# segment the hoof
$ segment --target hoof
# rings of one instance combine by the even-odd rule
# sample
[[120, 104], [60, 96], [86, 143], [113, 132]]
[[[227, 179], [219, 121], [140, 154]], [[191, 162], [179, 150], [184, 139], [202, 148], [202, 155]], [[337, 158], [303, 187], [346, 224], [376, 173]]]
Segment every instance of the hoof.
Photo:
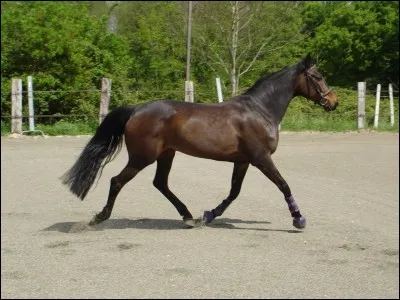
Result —
[[214, 214], [210, 211], [205, 211], [203, 215], [203, 219], [205, 224], [208, 224], [212, 222], [215, 218]]
[[195, 228], [202, 227], [204, 225], [204, 221], [200, 218], [198, 219], [185, 219], [184, 222], [188, 227], [189, 228]]
[[95, 215], [89, 223], [89, 226], [93, 226], [101, 222], [101, 221], [98, 220], [96, 216]]
[[195, 221], [192, 219], [186, 219], [182, 221], [187, 225], [188, 226], [190, 227], [188, 228], [192, 228], [196, 226]]
[[306, 227], [306, 219], [302, 216], [298, 218], [294, 218], [293, 221], [293, 226], [297, 228], [298, 229], [302, 229]]
[[98, 215], [95, 215], [89, 223], [89, 226], [91, 226], [101, 223], [106, 220], [107, 219], [105, 219], [102, 217]]
[[89, 226], [93, 226], [99, 223], [96, 221], [96, 218], [94, 218], [89, 222]]

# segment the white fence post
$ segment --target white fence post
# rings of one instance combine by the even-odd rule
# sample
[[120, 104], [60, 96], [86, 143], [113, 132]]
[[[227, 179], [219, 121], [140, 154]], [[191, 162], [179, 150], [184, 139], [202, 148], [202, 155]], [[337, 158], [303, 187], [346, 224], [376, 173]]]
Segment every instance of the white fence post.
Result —
[[102, 81], [101, 96], [100, 103], [99, 120], [99, 124], [101, 124], [101, 123], [108, 113], [109, 103], [110, 102], [111, 88], [112, 80], [107, 78], [103, 78]]
[[366, 86], [366, 82], [358, 82], [358, 129], [363, 129], [365, 126], [365, 100]]
[[193, 103], [194, 101], [194, 89], [193, 82], [191, 81], [185, 81], [185, 102], [189, 102]]
[[28, 84], [28, 96], [29, 114], [29, 131], [35, 131], [34, 116], [34, 110], [33, 93], [32, 76], [28, 76], [27, 78]]
[[194, 89], [193, 82], [191, 81], [185, 81], [185, 102], [189, 102], [193, 103], [194, 101]]
[[393, 91], [392, 84], [389, 84], [389, 92], [390, 108], [390, 118], [391, 126], [394, 126], [394, 108], [393, 95]]
[[217, 89], [218, 101], [219, 103], [223, 102], [223, 99], [221, 85], [220, 78], [218, 77], [216, 77], [216, 85]]
[[380, 101], [381, 85], [379, 84], [377, 85], [376, 98], [375, 116], [374, 119], [374, 127], [376, 128], [378, 127], [379, 117], [379, 111]]
[[13, 78], [12, 81], [12, 88], [11, 99], [12, 103], [11, 118], [12, 116], [11, 123], [11, 133], [15, 133], [20, 134], [22, 133], [22, 79]]

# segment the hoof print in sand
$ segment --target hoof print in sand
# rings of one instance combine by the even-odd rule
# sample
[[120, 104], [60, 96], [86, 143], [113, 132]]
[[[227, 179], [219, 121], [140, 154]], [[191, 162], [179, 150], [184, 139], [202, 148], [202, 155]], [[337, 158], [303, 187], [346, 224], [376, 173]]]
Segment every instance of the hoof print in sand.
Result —
[[358, 244], [353, 245], [345, 244], [344, 244], [338, 247], [339, 248], [344, 249], [348, 251], [350, 251], [365, 250], [369, 247], [362, 246]]
[[122, 251], [123, 250], [128, 250], [134, 248], [136, 248], [142, 246], [141, 244], [125, 243], [121, 243], [117, 245], [118, 249]]
[[56, 242], [50, 243], [45, 245], [46, 248], [50, 248], [50, 249], [54, 248], [58, 248], [62, 247], [61, 248], [65, 247], [69, 245], [69, 241], [58, 241], [60, 242]]

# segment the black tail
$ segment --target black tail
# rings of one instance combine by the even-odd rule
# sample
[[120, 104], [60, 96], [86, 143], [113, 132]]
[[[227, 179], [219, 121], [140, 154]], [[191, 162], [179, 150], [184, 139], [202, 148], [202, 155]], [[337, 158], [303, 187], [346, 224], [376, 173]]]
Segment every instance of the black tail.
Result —
[[[71, 169], [64, 174], [61, 179], [64, 184], [70, 187], [71, 192], [73, 193], [83, 200], [96, 179], [99, 169], [103, 169], [105, 165], [113, 159], [117, 155], [121, 148], [126, 124], [134, 110], [134, 106], [122, 106], [114, 109], [107, 115], [97, 129], [95, 134], [88, 143]], [[102, 167], [101, 165], [104, 159], [106, 160]]]

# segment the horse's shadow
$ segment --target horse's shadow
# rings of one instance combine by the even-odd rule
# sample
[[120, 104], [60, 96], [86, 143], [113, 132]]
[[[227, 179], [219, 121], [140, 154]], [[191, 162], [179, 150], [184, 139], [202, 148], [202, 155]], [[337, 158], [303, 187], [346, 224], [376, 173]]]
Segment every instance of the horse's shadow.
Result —
[[[72, 233], [86, 231], [99, 231], [107, 229], [140, 229], [163, 230], [171, 230], [188, 229], [189, 227], [179, 220], [171, 219], [151, 219], [147, 218], [135, 219], [128, 219], [125, 218], [121, 219], [110, 219], [102, 223], [90, 227], [87, 222], [64, 222], [56, 223], [48, 227], [43, 229], [43, 231], [57, 231], [65, 233]], [[239, 219], [221, 218], [219, 219], [215, 219], [211, 224], [205, 225], [201, 225], [198, 227], [205, 227], [229, 229], [244, 230], [267, 231], [272, 231], [292, 233], [300, 233], [300, 230], [289, 230], [277, 229], [259, 228], [239, 227], [233, 224], [272, 224], [267, 221], [246, 221]]]

